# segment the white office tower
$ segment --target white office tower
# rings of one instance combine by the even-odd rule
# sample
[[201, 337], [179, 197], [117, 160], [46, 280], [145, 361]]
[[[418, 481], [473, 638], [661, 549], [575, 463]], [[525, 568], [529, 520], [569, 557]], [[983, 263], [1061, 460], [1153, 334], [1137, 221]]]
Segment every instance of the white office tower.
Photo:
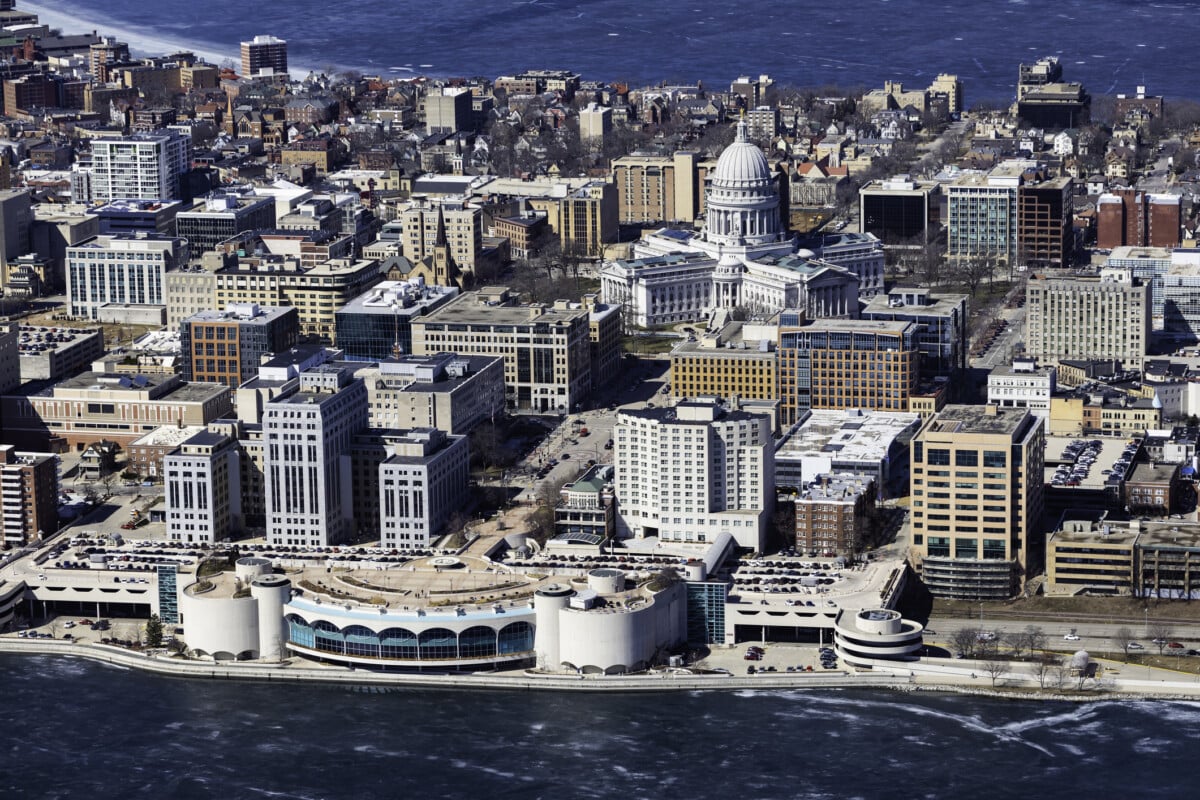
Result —
[[663, 541], [712, 542], [722, 533], [730, 533], [741, 547], [761, 550], [774, 504], [774, 458], [769, 417], [726, 409], [714, 401], [681, 402], [676, 407], [621, 411], [614, 432], [618, 537], [656, 536]]
[[240, 531], [242, 523], [240, 488], [240, 457], [236, 441], [220, 433], [203, 430], [182, 441], [176, 449], [162, 457], [166, 498], [166, 529], [169, 539], [180, 542], [211, 544], [230, 538]]
[[128, 199], [163, 200], [182, 200], [181, 177], [190, 167], [191, 136], [176, 129], [117, 138], [93, 140], [93, 150], [90, 183], [92, 201], [99, 204]]
[[430, 545], [452, 513], [465, 506], [469, 484], [469, 444], [466, 436], [449, 436], [438, 429], [426, 428], [409, 431], [402, 437], [391, 440], [393, 454], [379, 465], [381, 511], [380, 518], [381, 546], [400, 549], [426, 547]]
[[350, 369], [329, 365], [322, 365], [300, 373], [298, 392], [266, 403], [262, 422], [265, 451], [265, 478], [267, 541], [276, 545], [325, 546], [343, 541], [352, 529], [353, 508], [350, 499], [350, 438], [367, 426], [368, 414], [366, 390], [361, 381], [353, 379]]

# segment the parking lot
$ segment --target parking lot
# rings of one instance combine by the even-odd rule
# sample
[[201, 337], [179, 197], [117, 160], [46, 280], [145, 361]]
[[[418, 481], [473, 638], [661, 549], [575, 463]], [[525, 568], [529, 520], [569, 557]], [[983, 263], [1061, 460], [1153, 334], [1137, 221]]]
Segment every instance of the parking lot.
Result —
[[[831, 643], [832, 632], [828, 632], [825, 644], [759, 643], [750, 642], [738, 644], [731, 647], [717, 646], [697, 666], [710, 669], [724, 669], [735, 675], [749, 674], [752, 667], [754, 674], [788, 673], [837, 674], [845, 669], [832, 655]], [[822, 648], [826, 649], [826, 657], [822, 657]], [[760, 654], [750, 648], [759, 648]]]

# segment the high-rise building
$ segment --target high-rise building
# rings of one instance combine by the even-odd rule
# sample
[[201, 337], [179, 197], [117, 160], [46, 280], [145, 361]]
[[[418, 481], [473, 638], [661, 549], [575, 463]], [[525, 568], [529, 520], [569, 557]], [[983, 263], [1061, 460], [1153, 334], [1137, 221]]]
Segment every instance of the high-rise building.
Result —
[[394, 281], [382, 281], [335, 312], [336, 340], [346, 359], [379, 361], [398, 355], [413, 354], [412, 321], [444, 305], [459, 294], [458, 288], [428, 285], [422, 282]]
[[240, 42], [242, 77], [252, 77], [284, 75], [288, 74], [288, 58], [286, 41], [271, 35], [256, 35], [253, 40]]
[[58, 525], [59, 474], [59, 457], [53, 454], [18, 452], [12, 445], [0, 444], [0, 543], [4, 548], [23, 547], [57, 531]]
[[934, 596], [967, 600], [1003, 599], [1012, 596], [1027, 579], [1030, 568], [1040, 565], [1041, 543], [1034, 538], [1043, 502], [1043, 466], [1045, 443], [1042, 423], [1025, 409], [1001, 409], [994, 406], [949, 405], [926, 421], [911, 444], [912, 562]]
[[32, 236], [33, 216], [30, 192], [24, 188], [17, 190], [0, 191], [0, 258], [4, 259], [5, 263], [10, 262], [32, 251]]
[[355, 373], [367, 387], [371, 428], [398, 429], [435, 428], [454, 435], [466, 434], [479, 423], [494, 419], [504, 411], [505, 403], [503, 359], [497, 356], [469, 356], [452, 353], [440, 353], [427, 356], [403, 356], [365, 365]]
[[98, 319], [100, 307], [109, 303], [165, 306], [165, 272], [187, 264], [189, 253], [187, 241], [177, 238], [138, 235], [101, 236], [67, 249], [68, 310], [71, 316]]
[[[6, 326], [0, 324], [0, 395], [6, 394], [20, 385], [21, 381], [20, 356], [20, 326], [14, 323]], [[4, 426], [0, 420], [0, 430]]]
[[917, 340], [921, 356], [920, 371], [923, 376], [951, 376], [966, 368], [969, 296], [965, 294], [947, 293], [936, 293], [924, 288], [904, 287], [896, 286], [885, 295], [878, 295], [870, 299], [862, 312], [862, 319], [913, 322], [919, 326]]
[[181, 176], [190, 169], [191, 138], [189, 134], [174, 130], [146, 133], [119, 138], [94, 140], [90, 182], [90, 197], [76, 199], [104, 203], [125, 199], [164, 200], [162, 201], [185, 199]]
[[613, 161], [612, 169], [618, 193], [618, 210], [620, 222], [624, 224], [681, 221], [690, 223], [703, 213], [704, 205], [703, 177], [696, 153], [681, 151], [672, 156], [625, 156]]
[[427, 258], [433, 259], [440, 241], [444, 242], [453, 268], [466, 277], [473, 274], [483, 245], [483, 226], [482, 213], [479, 208], [464, 208], [460, 205], [436, 203], [423, 196], [414, 198], [415, 202], [397, 218], [402, 225], [404, 256], [414, 263]]
[[236, 440], [218, 432], [202, 430], [183, 441], [174, 451], [163, 457], [166, 510], [166, 533], [171, 540], [190, 543], [213, 544], [234, 536], [242, 526], [240, 474], [240, 455]]
[[611, 133], [613, 122], [613, 108], [598, 105], [593, 101], [579, 111], [579, 133], [581, 142], [594, 147], [600, 148], [604, 146], [605, 138]]
[[859, 190], [861, 227], [863, 231], [873, 234], [887, 243], [910, 243], [923, 244], [927, 242], [931, 231], [936, 231], [939, 215], [940, 183], [914, 180], [907, 175], [900, 175], [890, 179], [869, 182]]
[[297, 343], [299, 336], [299, 315], [295, 308], [261, 307], [253, 303], [228, 305], [224, 311], [208, 310], [188, 317], [180, 325], [180, 350], [183, 376], [186, 381], [201, 381], [237, 387], [257, 374], [264, 355], [288, 350]]
[[352, 531], [354, 512], [350, 499], [350, 459], [351, 437], [366, 428], [368, 417], [366, 391], [361, 380], [353, 379], [348, 369], [327, 365], [300, 373], [299, 391], [266, 403], [262, 423], [265, 457], [267, 542], [277, 545], [326, 546], [344, 541]]
[[1041, 361], [1054, 362], [1063, 359], [1119, 359], [1128, 369], [1140, 369], [1150, 341], [1151, 313], [1149, 287], [1140, 280], [1109, 275], [1102, 278], [1053, 278], [1035, 275], [1028, 282], [1026, 292], [1027, 325], [1025, 347], [1026, 354]]
[[1016, 255], [1018, 243], [1017, 196], [1023, 173], [1037, 165], [1030, 161], [1009, 161], [1001, 164], [988, 173], [968, 173], [947, 186], [948, 227], [947, 254], [952, 257], [973, 258], [992, 258], [1010, 261]]
[[430, 92], [425, 99], [426, 125], [429, 134], [445, 133], [450, 134], [462, 131], [471, 130], [473, 121], [471, 94], [469, 88], [455, 87]]
[[611, 182], [596, 180], [571, 192], [559, 203], [559, 227], [560, 241], [563, 252], [579, 257], [598, 258], [603, 255], [605, 244], [616, 240], [619, 232], [618, 217], [618, 196], [616, 187]]
[[614, 432], [615, 493], [617, 500], [616, 532], [619, 538], [657, 536], [660, 541], [715, 542], [722, 533], [729, 533], [739, 546], [761, 552], [774, 508], [774, 453], [768, 416], [728, 410], [714, 402], [694, 401], [667, 408], [628, 409], [619, 413]]
[[1073, 181], [1069, 176], [1054, 178], [1038, 176], [1025, 181], [1017, 189], [1017, 262], [1030, 268], [1067, 268], [1072, 264], [1074, 252], [1073, 213], [1071, 201]]

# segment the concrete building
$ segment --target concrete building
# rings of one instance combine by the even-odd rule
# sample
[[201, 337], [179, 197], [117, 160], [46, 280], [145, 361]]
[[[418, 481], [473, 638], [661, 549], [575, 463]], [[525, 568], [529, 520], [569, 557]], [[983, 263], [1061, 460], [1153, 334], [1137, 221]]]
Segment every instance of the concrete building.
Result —
[[969, 296], [965, 294], [941, 293], [922, 288], [896, 286], [884, 295], [877, 295], [869, 300], [861, 312], [862, 318], [866, 320], [909, 321], [918, 326], [917, 343], [921, 355], [920, 370], [924, 376], [953, 376], [966, 368]]
[[65, 205], [42, 203], [33, 207], [33, 221], [31, 231], [33, 252], [47, 264], [47, 272], [41, 281], [46, 288], [61, 291], [66, 289], [66, 252], [69, 247], [83, 243], [99, 235], [99, 224], [97, 216], [88, 212], [84, 204]]
[[207, 429], [203, 426], [163, 425], [148, 432], [125, 447], [126, 459], [125, 471], [134, 473], [141, 479], [155, 481], [161, 480], [165, 473], [163, 465], [166, 456], [177, 449], [182, 442]]
[[240, 481], [240, 459], [236, 441], [223, 434], [204, 430], [189, 436], [163, 459], [166, 509], [166, 533], [171, 541], [211, 545], [236, 537], [241, 531], [242, 523]]
[[805, 486], [793, 500], [795, 511], [795, 547], [799, 550], [817, 553], [827, 557], [835, 555], [854, 556], [864, 549], [869, 510], [874, 507], [877, 494], [873, 481], [863, 475], [852, 473], [827, 473], [816, 476], [815, 480]]
[[780, 314], [778, 352], [782, 419], [785, 425], [795, 424], [808, 409], [835, 409], [857, 408], [907, 412], [910, 397], [917, 390], [920, 353], [918, 346], [918, 325], [912, 322], [872, 320], [805, 320], [803, 314], [789, 310]]
[[989, 373], [987, 384], [987, 404], [1005, 408], [1026, 408], [1044, 421], [1049, 419], [1051, 405], [1051, 398], [1057, 389], [1056, 378], [1058, 373], [1054, 367], [1038, 367], [1035, 359], [1014, 359], [1012, 366], [998, 366]]
[[40, 541], [58, 530], [58, 506], [60, 481], [58, 456], [46, 453], [20, 452], [10, 444], [0, 444], [0, 545], [4, 549], [17, 548]]
[[410, 430], [403, 438], [395, 438], [390, 443], [392, 454], [379, 466], [380, 498], [380, 547], [406, 549], [429, 547], [441, 533], [448, 519], [466, 506], [469, 480], [469, 446], [466, 436], [448, 435], [440, 430], [427, 428]]
[[287, 42], [271, 35], [256, 35], [252, 40], [240, 42], [241, 69], [242, 75], [247, 78], [262, 77], [286, 76], [288, 72]]
[[430, 355], [443, 352], [454, 352], [466, 355], [500, 356], [504, 359], [507, 402], [511, 408], [566, 412], [572, 410], [588, 396], [592, 388], [589, 337], [589, 311], [577, 305], [558, 300], [552, 307], [539, 304], [516, 305], [514, 295], [505, 287], [489, 287], [464, 294], [412, 323], [413, 349], [415, 355]]
[[66, 377], [71, 377], [88, 368], [94, 360], [103, 356], [105, 351], [103, 330], [99, 329], [62, 328], [22, 325], [20, 329], [19, 354], [19, 374], [20, 382], [40, 380], [56, 380]]
[[349, 369], [323, 365], [300, 374], [298, 392], [267, 402], [262, 419], [263, 440], [266, 450], [265, 464], [267, 541], [277, 545], [327, 546], [344, 542], [352, 531], [354, 510], [350, 504], [350, 438], [366, 427], [368, 417], [365, 388], [360, 380], [352, 379]]
[[117, 200], [136, 199], [160, 201], [170, 201], [186, 199], [181, 176], [190, 169], [191, 139], [189, 134], [174, 129], [156, 133], [137, 134], [127, 137], [94, 139], [90, 174], [91, 193], [87, 198], [75, 198], [102, 204]]
[[671, 407], [620, 411], [614, 431], [615, 492], [617, 499], [616, 535], [622, 538], [656, 536], [662, 541], [713, 542], [723, 533], [731, 534], [740, 546], [761, 552], [774, 507], [774, 463], [769, 417], [738, 411], [728, 411], [714, 402], [691, 401]]
[[937, 182], [916, 180], [907, 175], [901, 175], [888, 179], [870, 182], [859, 189], [860, 224], [863, 232], [872, 234], [887, 244], [925, 245], [937, 230], [940, 219], [941, 187]]
[[912, 442], [910, 463], [912, 508], [912, 563], [934, 596], [970, 600], [1004, 599], [1016, 593], [1037, 566], [1043, 549], [1036, 528], [1043, 504], [1043, 466], [1045, 443], [1043, 427], [1029, 411], [985, 406], [949, 405], [925, 422]]
[[1010, 264], [1018, 251], [1018, 192], [1025, 171], [1037, 167], [1033, 161], [1007, 161], [987, 173], [973, 172], [964, 174], [946, 187], [948, 217], [947, 254], [952, 257], [1002, 260]]
[[612, 161], [613, 175], [618, 194], [618, 216], [621, 224], [644, 224], [675, 221], [691, 223], [703, 212], [703, 177], [696, 153], [682, 151], [670, 156], [629, 155]]
[[276, 220], [275, 203], [273, 197], [261, 196], [250, 193], [238, 193], [226, 190], [212, 193], [186, 210], [180, 210], [175, 219], [177, 236], [187, 240], [190, 246], [192, 257], [197, 258], [215, 248], [218, 244], [243, 232], [275, 229]]
[[606, 137], [610, 135], [613, 125], [613, 109], [592, 102], [579, 111], [579, 133], [581, 142], [598, 149], [603, 149]]
[[204, 425], [213, 420], [230, 416], [232, 412], [231, 394], [227, 385], [184, 383], [178, 375], [132, 375], [87, 372], [51, 386], [41, 382], [32, 383], [0, 399], [0, 412], [6, 441], [40, 449], [82, 448], [90, 443], [107, 440], [125, 447], [147, 432], [163, 425]]
[[[21, 383], [20, 352], [20, 330], [17, 324], [0, 325], [0, 395], [6, 394], [17, 388]], [[0, 422], [0, 430], [4, 426]]]
[[834, 642], [836, 654], [847, 664], [859, 668], [870, 668], [881, 664], [886, 665], [920, 660], [923, 649], [923, 627], [920, 623], [902, 618], [899, 612], [885, 608], [860, 610], [856, 612], [846, 609], [839, 610], [834, 625]]
[[571, 192], [560, 201], [556, 223], [563, 252], [588, 258], [600, 258], [603, 254], [605, 245], [618, 239], [618, 201], [617, 190], [613, 182], [596, 180], [589, 183]]
[[298, 310], [302, 338], [328, 344], [336, 342], [336, 311], [377, 284], [382, 279], [379, 263], [373, 260], [334, 259], [312, 266], [304, 266], [299, 260], [277, 256], [238, 258], [235, 264], [216, 270], [216, 285], [213, 307], [224, 308], [231, 304], [253, 303], [266, 307], [280, 307], [293, 306]]
[[470, 89], [461, 87], [448, 87], [431, 91], [426, 95], [424, 102], [427, 129], [429, 134], [445, 133], [450, 134], [473, 129], [472, 95]]
[[503, 414], [505, 406], [504, 361], [500, 356], [471, 356], [454, 353], [439, 353], [425, 356], [403, 356], [368, 365], [355, 371], [356, 376], [362, 379], [367, 389], [370, 427], [385, 429], [412, 429], [435, 428], [453, 435], [464, 435], [477, 425]]
[[0, 258], [5, 263], [12, 261], [32, 251], [32, 228], [34, 220], [30, 192], [25, 189], [0, 190]]
[[189, 244], [183, 239], [138, 235], [134, 236], [100, 236], [79, 245], [68, 248], [66, 252], [68, 312], [73, 317], [100, 318], [100, 308], [109, 304], [132, 304], [166, 307], [164, 285], [166, 272], [186, 264], [189, 258]]
[[800, 489], [813, 483], [821, 474], [846, 473], [866, 476], [876, 487], [880, 499], [902, 496], [905, 484], [908, 445], [921, 425], [921, 417], [914, 413], [867, 411], [860, 409], [810, 410], [777, 443], [775, 449], [775, 485], [781, 489]]
[[1039, 175], [1022, 182], [1017, 191], [1017, 260], [1020, 266], [1039, 269], [1050, 268], [1065, 269], [1072, 265], [1074, 252], [1073, 209], [1072, 205], [1073, 179], [1067, 176], [1053, 178]]
[[235, 388], [256, 375], [264, 355], [286, 351], [298, 342], [300, 328], [298, 311], [294, 308], [264, 308], [252, 303], [228, 305], [224, 311], [205, 311], [187, 318], [180, 325], [180, 364], [184, 380], [224, 384]]
[[335, 312], [336, 339], [346, 358], [377, 361], [413, 353], [412, 334], [412, 320], [444, 305], [459, 294], [458, 288], [424, 284], [423, 280], [414, 279], [406, 281], [382, 281]]
[[1060, 359], [1119, 359], [1130, 369], [1140, 369], [1149, 344], [1151, 327], [1150, 291], [1148, 286], [1137, 280], [1118, 280], [1114, 278], [1059, 278], [1033, 275], [1028, 282], [1026, 291], [1027, 309], [1026, 354], [1041, 361], [1056, 362]]
[[163, 201], [155, 199], [122, 199], [109, 202], [91, 209], [90, 213], [95, 215], [98, 221], [98, 235], [119, 235], [124, 234], [135, 235], [139, 233], [167, 236], [175, 236], [175, 218], [184, 205], [178, 201]]

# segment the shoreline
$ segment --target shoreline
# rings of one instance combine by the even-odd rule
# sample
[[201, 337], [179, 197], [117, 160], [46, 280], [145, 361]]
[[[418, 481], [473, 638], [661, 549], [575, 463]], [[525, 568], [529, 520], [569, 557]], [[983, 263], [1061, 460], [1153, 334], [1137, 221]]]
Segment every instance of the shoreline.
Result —
[[532, 691], [653, 693], [687, 691], [759, 691], [841, 689], [862, 689], [949, 694], [1007, 700], [1031, 700], [1069, 702], [1136, 701], [1200, 702], [1200, 682], [1116, 680], [1111, 687], [1073, 692], [1023, 687], [1007, 690], [991, 686], [989, 679], [905, 670], [894, 672], [846, 672], [805, 675], [770, 673], [752, 675], [686, 675], [666, 673], [641, 676], [612, 676], [532, 675], [525, 670], [491, 673], [388, 673], [285, 662], [279, 665], [244, 662], [200, 662], [136, 653], [108, 645], [81, 644], [58, 640], [17, 640], [0, 637], [0, 655], [43, 655], [81, 658], [112, 666], [181, 679], [354, 686], [385, 686], [399, 688]]

